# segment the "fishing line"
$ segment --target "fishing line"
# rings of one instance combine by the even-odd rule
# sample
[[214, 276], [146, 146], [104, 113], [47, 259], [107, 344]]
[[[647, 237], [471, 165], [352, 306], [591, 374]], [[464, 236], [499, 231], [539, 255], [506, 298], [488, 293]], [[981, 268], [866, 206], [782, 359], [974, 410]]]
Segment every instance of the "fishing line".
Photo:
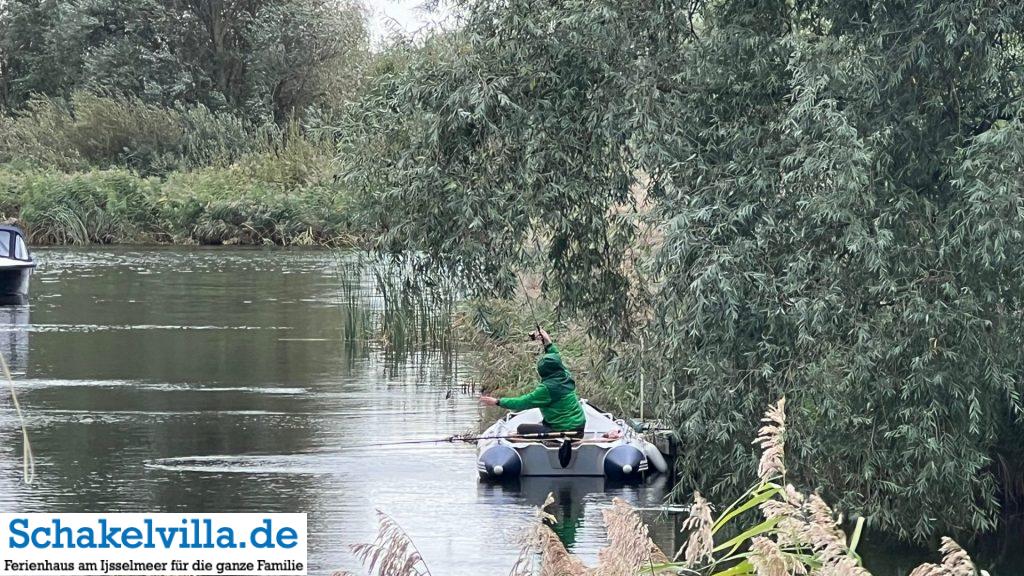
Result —
[[17, 398], [14, 381], [3, 354], [0, 354], [0, 366], [9, 384], [12, 401], [19, 419], [23, 437], [23, 481], [27, 484], [33, 484], [35, 476], [35, 468], [34, 457], [28, 435], [26, 423]]

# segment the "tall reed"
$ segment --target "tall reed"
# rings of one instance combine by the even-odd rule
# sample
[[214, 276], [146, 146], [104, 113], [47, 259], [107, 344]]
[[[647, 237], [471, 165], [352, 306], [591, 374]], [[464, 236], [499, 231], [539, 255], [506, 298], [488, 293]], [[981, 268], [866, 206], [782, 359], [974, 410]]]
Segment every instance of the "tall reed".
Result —
[[8, 381], [11, 398], [21, 427], [23, 446], [22, 445], [23, 467], [23, 480], [25, 484], [33, 484], [35, 477], [35, 464], [34, 455], [28, 433], [27, 427], [16, 392], [13, 378], [6, 360], [2, 354], [0, 354], [0, 368], [4, 377]]

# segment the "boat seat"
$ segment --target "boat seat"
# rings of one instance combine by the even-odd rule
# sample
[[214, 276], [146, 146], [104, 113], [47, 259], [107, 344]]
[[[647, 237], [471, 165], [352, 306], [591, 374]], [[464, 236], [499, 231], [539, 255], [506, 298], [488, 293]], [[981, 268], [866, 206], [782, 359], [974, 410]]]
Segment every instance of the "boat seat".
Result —
[[[540, 439], [532, 438], [509, 437], [508, 440], [514, 443], [531, 443], [544, 445], [545, 447], [556, 448], [561, 445], [563, 438]], [[578, 446], [584, 444], [607, 442], [607, 440], [597, 437], [588, 438], [584, 437], [579, 439], [572, 439], [572, 446]]]

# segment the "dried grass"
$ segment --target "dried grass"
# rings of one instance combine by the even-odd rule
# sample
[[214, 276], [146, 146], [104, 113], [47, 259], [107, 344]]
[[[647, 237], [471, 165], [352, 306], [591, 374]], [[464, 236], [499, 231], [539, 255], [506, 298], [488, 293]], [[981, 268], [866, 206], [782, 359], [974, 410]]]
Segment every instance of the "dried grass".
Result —
[[588, 570], [584, 563], [568, 552], [556, 534], [550, 529], [549, 524], [555, 524], [556, 518], [545, 509], [555, 502], [553, 494], [549, 493], [543, 505], [538, 508], [535, 513], [536, 520], [520, 536], [520, 554], [510, 573], [510, 576], [533, 576], [538, 573], [542, 576], [586, 576]]
[[620, 498], [615, 498], [611, 507], [603, 511], [603, 517], [607, 532], [609, 544], [599, 552], [598, 558], [599, 562], [598, 567], [591, 573], [595, 576], [633, 576], [641, 572], [648, 573], [654, 572], [650, 567], [667, 563], [669, 559], [650, 538], [648, 528], [634, 509]]
[[684, 546], [680, 551], [686, 567], [691, 568], [703, 561], [712, 557], [714, 545], [712, 532], [713, 522], [710, 505], [701, 495], [699, 491], [694, 491], [694, 502], [690, 509], [690, 515], [684, 522], [681, 529], [690, 533]]
[[510, 576], [533, 576], [539, 572], [545, 575], [565, 574], [567, 576], [582, 576], [586, 571], [585, 566], [570, 554], [547, 524], [556, 522], [556, 518], [545, 509], [555, 502], [553, 494], [549, 493], [543, 505], [537, 508], [535, 515], [536, 520], [519, 535], [520, 553], [510, 572]]
[[941, 564], [926, 563], [919, 566], [912, 571], [910, 576], [976, 576], [979, 572], [968, 554], [951, 538], [943, 537], [940, 552], [944, 555]]
[[784, 476], [786, 472], [784, 464], [785, 403], [785, 396], [769, 409], [761, 421], [765, 423], [760, 429], [754, 444], [759, 446], [763, 451], [759, 462], [758, 473], [762, 482], [767, 482], [777, 477]]
[[807, 574], [807, 570], [803, 563], [782, 550], [778, 543], [766, 537], [754, 537], [751, 542], [751, 555], [749, 560], [757, 576], [780, 576], [803, 575]]
[[583, 562], [567, 551], [558, 536], [545, 524], [540, 530], [541, 546], [541, 553], [540, 576], [588, 576], [591, 572]]
[[4, 356], [0, 353], [0, 371], [8, 382], [11, 397], [19, 422], [22, 434], [23, 480], [25, 484], [33, 484], [35, 477], [35, 464], [34, 455], [28, 434], [27, 427], [16, 392], [13, 377]]
[[555, 500], [550, 494], [545, 503], [537, 512], [537, 521], [524, 533], [520, 555], [509, 576], [633, 576], [640, 574], [650, 574], [675, 573], [671, 570], [661, 571], [652, 568], [666, 564], [670, 561], [649, 536], [648, 528], [639, 515], [629, 504], [618, 498], [614, 499], [611, 507], [602, 512], [608, 536], [608, 545], [598, 553], [598, 566], [590, 569], [579, 559], [567, 551], [561, 541], [547, 524], [554, 522], [554, 518], [544, 509]]
[[351, 549], [353, 553], [365, 566], [369, 574], [375, 573], [379, 576], [427, 576], [431, 574], [419, 551], [406, 533], [393, 518], [378, 510], [378, 535], [373, 543], [353, 545]]

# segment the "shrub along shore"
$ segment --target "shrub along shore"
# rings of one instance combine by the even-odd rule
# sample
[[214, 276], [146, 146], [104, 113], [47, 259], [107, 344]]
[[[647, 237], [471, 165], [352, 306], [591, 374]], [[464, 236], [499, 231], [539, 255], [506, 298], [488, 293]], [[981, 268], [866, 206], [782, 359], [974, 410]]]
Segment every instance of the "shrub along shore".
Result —
[[39, 169], [19, 170], [0, 166], [0, 216], [26, 228], [33, 244], [61, 245], [132, 243], [279, 245], [345, 245], [351, 241], [344, 203], [332, 188], [320, 182], [292, 184], [259, 179], [246, 167], [232, 166], [224, 168], [208, 168], [192, 172], [146, 177], [125, 169], [96, 169], [68, 174]]
[[131, 98], [104, 97], [78, 92], [67, 102], [51, 99], [32, 100], [26, 113], [0, 121], [0, 219], [13, 219], [27, 230], [34, 244], [147, 243], [281, 245], [343, 245], [349, 241], [345, 197], [335, 178], [334, 143], [329, 133], [294, 121], [279, 127], [275, 125], [257, 126], [227, 114], [212, 113], [204, 107], [162, 109]]

